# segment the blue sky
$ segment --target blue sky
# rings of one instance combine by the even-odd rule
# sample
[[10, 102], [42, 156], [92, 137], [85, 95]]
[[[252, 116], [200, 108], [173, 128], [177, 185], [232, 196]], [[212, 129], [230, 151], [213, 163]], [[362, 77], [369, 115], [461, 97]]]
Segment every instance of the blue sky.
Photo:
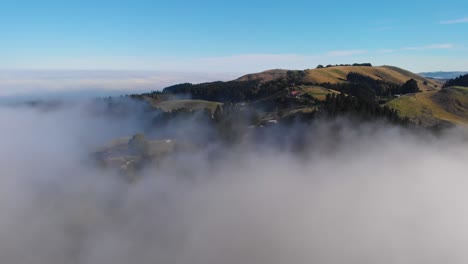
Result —
[[465, 0], [435, 1], [273, 1], [246, 0], [230, 1], [166, 1], [152, 0], [105, 1], [1, 0], [0, 5], [0, 69], [100, 69], [235, 72], [243, 73], [274, 68], [304, 69], [312, 68], [319, 64], [327, 64], [361, 62], [396, 65], [415, 71], [452, 70], [468, 70], [468, 5]]

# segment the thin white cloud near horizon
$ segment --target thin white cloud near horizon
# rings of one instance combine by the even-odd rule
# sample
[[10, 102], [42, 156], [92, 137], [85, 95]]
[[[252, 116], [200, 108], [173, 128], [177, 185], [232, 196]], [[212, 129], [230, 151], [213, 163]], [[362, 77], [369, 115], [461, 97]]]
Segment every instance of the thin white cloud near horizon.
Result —
[[241, 73], [180, 72], [158, 71], [113, 71], [91, 70], [82, 71], [78, 70], [16, 70], [0, 71], [0, 98], [4, 98], [29, 97], [33, 99], [56, 97], [62, 98], [71, 97], [75, 97], [86, 98], [104, 96], [112, 96], [122, 94], [147, 92], [161, 89], [174, 84], [188, 82], [197, 83], [213, 81], [227, 81], [241, 76]]
[[[35, 94], [56, 93], [81, 94], [85, 95], [127, 93], [156, 90], [175, 84], [185, 82], [196, 83], [214, 81], [223, 81], [232, 80], [245, 74], [264, 71], [271, 69], [283, 69], [300, 70], [314, 68], [318, 65], [363, 63], [368, 62], [374, 65], [394, 65], [415, 72], [446, 71], [468, 71], [467, 49], [462, 45], [450, 43], [439, 43], [408, 47], [387, 47], [375, 50], [356, 49], [331, 51], [314, 54], [240, 54], [227, 56], [209, 57], [172, 57], [157, 58], [139, 57], [86, 58], [78, 60], [48, 60], [50, 67], [62, 70], [54, 70], [44, 69], [36, 71], [18, 69], [14, 70], [0, 70], [0, 97], [19, 96]], [[441, 51], [456, 50], [443, 56], [426, 52], [430, 50], [439, 50]], [[104, 69], [117, 65], [112, 71], [95, 69]], [[33, 65], [25, 64], [31, 69]], [[91, 64], [94, 68], [88, 68]]]
[[446, 43], [442, 44], [434, 44], [422, 46], [404, 47], [403, 46], [402, 50], [412, 50], [416, 51], [421, 50], [442, 49], [451, 49], [455, 47], [455, 45], [450, 43]]
[[448, 25], [453, 24], [468, 23], [468, 17], [463, 17], [465, 18], [461, 18], [452, 20], [448, 20], [440, 21], [440, 24]]
[[[236, 54], [220, 56], [194, 57], [161, 56], [149, 57], [132, 57], [124, 56], [102, 57], [60, 58], [43, 58], [39, 59], [25, 58], [22, 60], [15, 61], [15, 64], [5, 65], [0, 64], [0, 69], [29, 69], [52, 70], [58, 69], [65, 70], [102, 70], [147, 71], [182, 72], [199, 72], [204, 73], [208, 72], [221, 73], [231, 72], [240, 73], [247, 73], [275, 68], [302, 69], [314, 67], [319, 64], [339, 64], [361, 62], [367, 58], [375, 59], [380, 61], [377, 55], [381, 56], [390, 53], [395, 54], [403, 51], [408, 52], [413, 51], [448, 50], [457, 48], [462, 52], [465, 50], [464, 46], [452, 43], [433, 43], [419, 46], [387, 47], [383, 47], [379, 49], [371, 50], [360, 48], [325, 51], [313, 54], [298, 54], [292, 53], [280, 54], [268, 53], [264, 54], [260, 53], [254, 53]], [[412, 70], [427, 71], [428, 69], [422, 68]], [[42, 63], [35, 65], [30, 63], [36, 61]], [[451, 70], [443, 68], [439, 70]], [[461, 52], [459, 56], [464, 56]], [[43, 64], [46, 60], [47, 64]]]
[[[347, 64], [369, 62], [378, 65], [393, 65], [402, 67], [415, 72], [432, 71], [444, 71], [463, 70], [468, 69], [468, 63], [460, 63], [460, 55], [451, 63], [446, 63], [454, 58], [450, 57], [439, 57], [428, 54], [424, 54], [419, 51], [461, 49], [461, 46], [451, 43], [437, 43], [418, 46], [393, 48], [384, 48], [375, 50], [357, 49], [328, 51], [323, 53], [313, 54], [242, 54], [227, 56], [186, 59], [182, 61], [172, 60], [170, 66], [181, 65], [185, 68], [193, 67], [197, 65], [196, 69], [210, 71], [239, 71], [241, 68], [245, 73], [258, 72], [265, 70], [278, 68], [299, 70], [304, 69], [313, 68], [320, 64]], [[409, 53], [414, 50], [414, 54]]]

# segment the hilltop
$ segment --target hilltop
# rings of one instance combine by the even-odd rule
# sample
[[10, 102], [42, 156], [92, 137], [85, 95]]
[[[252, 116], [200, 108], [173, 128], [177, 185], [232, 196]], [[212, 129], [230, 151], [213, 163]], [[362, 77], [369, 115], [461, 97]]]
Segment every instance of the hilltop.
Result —
[[[415, 79], [418, 83], [418, 85], [422, 91], [433, 91], [441, 88], [442, 83], [436, 80], [428, 78], [422, 76], [400, 68], [392, 66], [350, 66], [331, 66], [305, 70], [305, 75], [302, 81], [317, 84], [328, 83], [332, 84], [343, 83], [347, 83], [347, 77], [349, 73], [357, 73], [369, 77], [373, 79], [397, 84], [401, 85], [410, 79]], [[287, 70], [269, 70], [267, 71], [245, 75], [235, 80], [237, 81], [258, 80], [263, 82], [285, 77], [287, 73]]]
[[236, 81], [260, 81], [264, 82], [286, 77], [288, 70], [280, 69], [271, 69], [273, 70], [269, 70], [258, 73], [248, 74], [240, 77], [235, 80]]

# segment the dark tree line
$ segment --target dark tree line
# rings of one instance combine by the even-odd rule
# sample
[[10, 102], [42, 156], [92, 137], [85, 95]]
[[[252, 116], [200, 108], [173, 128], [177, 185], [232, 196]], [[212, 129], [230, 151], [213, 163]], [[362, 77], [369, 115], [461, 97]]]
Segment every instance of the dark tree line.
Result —
[[420, 90], [416, 80], [412, 79], [410, 79], [400, 87], [400, 91], [399, 89], [400, 94], [414, 93], [421, 92], [421, 90]]
[[324, 68], [334, 67], [345, 66], [359, 66], [372, 67], [372, 64], [370, 63], [356, 63], [352, 64], [338, 64], [332, 65], [330, 64], [325, 67], [323, 65], [319, 65], [316, 67], [317, 69]]
[[399, 85], [394, 83], [381, 80], [377, 80], [367, 76], [358, 73], [350, 72], [347, 76], [347, 82], [337, 83], [336, 84], [326, 83], [318, 84], [324, 87], [342, 92], [351, 95], [367, 101], [372, 101], [376, 100], [376, 96], [383, 97], [389, 97], [393, 95], [399, 94], [403, 94], [420, 92], [420, 90], [416, 80], [411, 79], [402, 85]]
[[448, 80], [443, 86], [443, 88], [445, 88], [453, 86], [461, 86], [468, 87], [468, 74], [464, 75], [462, 75], [453, 79]]
[[285, 77], [266, 82], [261, 82], [256, 80], [250, 81], [241, 81], [215, 82], [196, 84], [186, 83], [174, 85], [166, 88], [161, 92], [157, 91], [152, 93], [140, 95], [155, 98], [168, 98], [179, 95], [187, 96], [191, 99], [195, 99], [222, 102], [230, 102], [234, 103], [246, 101], [254, 101], [271, 95], [290, 86], [293, 86], [301, 83], [306, 73], [303, 71], [288, 71]]
[[366, 120], [370, 120], [379, 118], [383, 118], [388, 120], [388, 121], [400, 124], [408, 124], [409, 120], [406, 118], [401, 118], [395, 110], [391, 109], [387, 106], [381, 106], [375, 101], [364, 100], [358, 97], [352, 96], [348, 96], [343, 93], [337, 95], [335, 94], [327, 94], [323, 109], [326, 115], [330, 117], [334, 117], [342, 115], [347, 115], [353, 117], [357, 117]]
[[196, 99], [223, 102], [237, 102], [247, 100], [252, 96], [253, 91], [257, 90], [259, 83], [258, 81], [230, 81], [228, 82], [216, 82], [197, 84], [184, 83], [168, 87], [163, 90], [163, 94], [171, 94], [188, 95], [192, 99]]

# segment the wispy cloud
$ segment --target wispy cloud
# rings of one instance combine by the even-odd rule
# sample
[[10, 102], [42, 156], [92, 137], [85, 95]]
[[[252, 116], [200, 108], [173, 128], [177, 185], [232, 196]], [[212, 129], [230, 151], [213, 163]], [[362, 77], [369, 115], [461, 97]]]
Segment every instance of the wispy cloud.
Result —
[[403, 46], [402, 50], [423, 50], [440, 49], [450, 49], [455, 47], [455, 45], [454, 44], [446, 43], [444, 44], [434, 44], [422, 46], [404, 47]]
[[462, 18], [451, 20], [440, 21], [440, 24], [453, 24], [468, 23], [468, 17], [463, 17], [465, 18]]
[[393, 49], [380, 49], [375, 52], [381, 54], [386, 53], [392, 53], [396, 51]]
[[190, 82], [196, 83], [221, 80], [226, 81], [239, 77], [241, 73], [221, 73], [183, 72], [161, 71], [87, 71], [65, 70], [19, 71], [21, 70], [10, 71], [0, 70], [0, 100], [5, 97], [12, 97], [25, 95], [43, 97], [41, 96], [64, 95], [88, 94], [89, 97], [105, 95], [123, 94], [137, 92], [149, 91], [166, 87], [177, 83]]
[[365, 50], [361, 50], [357, 49], [355, 50], [341, 50], [331, 51], [326, 54], [326, 55], [336, 57], [347, 56], [351, 56], [355, 55], [364, 54], [368, 52]]

